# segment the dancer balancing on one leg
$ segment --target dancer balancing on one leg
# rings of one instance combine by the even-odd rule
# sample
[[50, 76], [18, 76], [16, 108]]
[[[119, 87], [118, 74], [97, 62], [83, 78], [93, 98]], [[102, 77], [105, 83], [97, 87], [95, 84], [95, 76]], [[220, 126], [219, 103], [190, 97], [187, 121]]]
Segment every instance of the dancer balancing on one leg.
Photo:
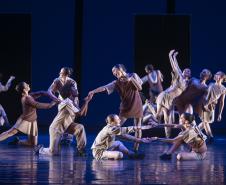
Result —
[[[136, 131], [136, 126], [125, 127], [121, 127], [121, 121], [118, 115], [114, 114], [112, 114], [107, 116], [106, 121], [107, 125], [100, 131], [95, 140], [91, 148], [92, 150], [93, 157], [98, 160], [107, 159], [116, 159], [114, 160], [122, 159], [124, 155], [126, 155], [130, 158], [135, 159], [139, 158], [143, 158], [144, 156], [143, 154], [139, 154], [135, 152], [129, 150], [124, 146], [122, 142], [118, 141], [115, 140], [115, 137], [120, 135], [124, 138], [130, 141], [132, 141], [138, 143], [149, 143], [154, 140], [156, 140], [156, 137], [150, 138], [139, 138], [129, 135], [129, 133], [132, 133]], [[152, 127], [148, 126], [143, 126], [139, 128], [142, 129], [149, 129]]]
[[60, 152], [60, 140], [64, 133], [67, 133], [72, 135], [76, 137], [77, 143], [77, 155], [81, 156], [85, 156], [86, 136], [85, 130], [83, 125], [79, 123], [75, 123], [74, 120], [75, 117], [86, 115], [87, 110], [90, 99], [86, 99], [84, 104], [81, 109], [79, 109], [75, 106], [73, 100], [74, 94], [75, 93], [73, 84], [69, 84], [69, 83], [64, 85], [61, 90], [60, 94], [62, 98], [62, 102], [59, 104], [58, 108], [58, 113], [51, 124], [49, 128], [50, 138], [50, 144], [48, 148], [44, 148], [42, 145], [38, 145], [35, 149], [36, 154], [45, 155], [49, 156], [58, 155]]
[[157, 138], [157, 141], [160, 141], [174, 144], [172, 146], [167, 152], [160, 156], [160, 158], [164, 160], [171, 159], [172, 155], [176, 150], [178, 147], [184, 143], [188, 144], [191, 148], [191, 152], [181, 152], [177, 154], [177, 159], [180, 160], [201, 160], [205, 159], [206, 155], [207, 147], [205, 142], [206, 138], [206, 137], [196, 125], [194, 125], [194, 115], [193, 115], [189, 113], [183, 113], [180, 117], [180, 123], [181, 123], [183, 127], [183, 131], [179, 133], [180, 134], [176, 137], [172, 139], [166, 138]]
[[48, 92], [42, 91], [30, 93], [29, 94], [30, 88], [30, 87], [27, 83], [23, 82], [21, 82], [16, 86], [16, 90], [22, 95], [21, 99], [22, 107], [22, 114], [18, 119], [16, 123], [12, 128], [7, 131], [0, 134], [0, 141], [2, 141], [16, 134], [20, 131], [21, 132], [28, 135], [28, 139], [24, 141], [20, 140], [17, 137], [16, 140], [12, 143], [21, 145], [32, 146], [37, 145], [38, 134], [37, 117], [36, 109], [48, 109], [54, 106], [57, 102], [53, 101], [50, 103], [41, 103], [36, 101], [35, 99], [39, 98], [41, 96], [49, 96]]
[[[172, 104], [173, 100], [183, 92], [187, 86], [187, 83], [191, 76], [191, 72], [190, 69], [187, 68], [183, 70], [183, 73], [181, 70], [178, 65], [178, 63], [176, 57], [178, 53], [179, 52], [175, 52], [175, 50], [171, 50], [169, 54], [170, 63], [173, 70], [173, 77], [172, 81], [171, 86], [159, 94], [156, 101], [157, 107], [157, 111], [155, 117], [158, 118], [163, 112], [164, 122], [166, 124], [172, 123], [172, 116], [170, 117], [173, 108]], [[166, 137], [170, 137], [170, 128], [167, 128], [166, 126], [165, 131]]]
[[[116, 64], [112, 69], [112, 71], [113, 75], [118, 79], [106, 85], [100, 87], [91, 91], [90, 91], [88, 96], [92, 97], [94, 94], [99, 93], [105, 91], [109, 94], [111, 94], [115, 89], [119, 94], [121, 99], [120, 110], [119, 116], [121, 121], [121, 125], [129, 118], [134, 118], [134, 125], [136, 126], [135, 137], [140, 138], [141, 138], [142, 133], [141, 128], [141, 121], [143, 116], [142, 101], [139, 93], [142, 89], [142, 82], [138, 75], [135, 73], [130, 74], [126, 72], [126, 69], [123, 64]], [[135, 143], [134, 146], [134, 150], [138, 152], [139, 144], [140, 143]]]
[[[7, 116], [7, 114], [6, 114], [4, 109], [0, 103], [0, 126], [3, 126], [4, 125], [8, 127], [10, 126], [9, 123]], [[9, 87], [10, 88], [12, 82], [15, 78], [14, 76], [10, 76], [10, 77], [7, 82], [6, 85], [2, 85], [1, 81], [2, 75], [0, 72], [0, 92], [3, 92], [8, 91]]]

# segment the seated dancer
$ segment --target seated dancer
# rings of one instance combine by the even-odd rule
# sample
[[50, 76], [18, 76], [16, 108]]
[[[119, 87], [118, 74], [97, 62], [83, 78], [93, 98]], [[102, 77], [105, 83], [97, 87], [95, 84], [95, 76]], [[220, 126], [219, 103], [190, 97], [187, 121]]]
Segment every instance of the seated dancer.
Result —
[[[0, 103], [0, 126], [3, 126], [4, 125], [8, 127], [9, 126], [10, 126], [7, 116], [4, 109]], [[2, 74], [0, 72], [0, 92], [3, 92], [8, 91], [9, 87], [10, 88], [12, 82], [15, 78], [14, 76], [10, 76], [10, 77], [7, 82], [6, 85], [2, 85], [1, 81], [2, 77]]]
[[194, 77], [189, 80], [187, 87], [180, 95], [173, 100], [173, 106], [175, 106], [179, 114], [181, 114], [185, 112], [193, 113], [193, 111], [197, 113], [200, 111], [198, 110], [200, 106], [198, 104], [202, 98], [207, 92], [207, 87], [208, 89], [206, 82], [211, 79], [212, 75], [210, 71], [207, 69], [203, 69], [200, 74], [200, 79], [194, 78]]
[[222, 113], [224, 106], [224, 102], [226, 90], [225, 86], [222, 83], [226, 81], [226, 75], [222, 71], [218, 71], [214, 76], [215, 83], [213, 83], [209, 84], [207, 92], [207, 95], [203, 97], [202, 101], [203, 109], [201, 110], [200, 117], [202, 121], [199, 125], [199, 128], [202, 129], [204, 128], [206, 133], [209, 137], [208, 143], [209, 141], [209, 143], [213, 142], [213, 135], [209, 124], [214, 122], [216, 105], [218, 104], [218, 100], [219, 102], [219, 109], [218, 114], [217, 121], [220, 122], [222, 118]]
[[49, 128], [50, 138], [50, 144], [48, 148], [44, 148], [43, 145], [38, 145], [35, 149], [35, 153], [38, 154], [53, 156], [54, 155], [58, 155], [60, 151], [60, 140], [64, 133], [67, 133], [72, 135], [76, 137], [77, 143], [77, 155], [82, 156], [86, 155], [85, 154], [85, 148], [87, 140], [86, 139], [86, 135], [84, 127], [82, 124], [76, 123], [74, 121], [75, 117], [78, 116], [86, 115], [89, 99], [85, 99], [85, 103], [83, 106], [80, 111], [74, 104], [74, 95], [73, 93], [75, 92], [73, 84], [67, 84], [64, 85], [61, 89], [61, 90], [60, 94], [63, 100], [62, 101], [59, 105], [58, 108], [58, 113], [51, 124]]
[[[188, 113], [183, 113], [180, 117], [180, 123], [183, 127], [183, 131], [179, 133], [180, 134], [176, 137], [172, 139], [166, 138], [157, 138], [157, 141], [167, 142], [168, 143], [172, 143], [173, 145], [167, 152], [160, 156], [161, 159], [166, 160], [171, 159], [172, 155], [179, 146], [184, 142], [190, 146], [191, 148], [191, 152], [181, 152], [177, 154], [177, 160], [201, 160], [205, 159], [206, 155], [207, 147], [205, 142], [206, 138], [206, 137], [201, 131], [194, 123], [194, 117], [192, 114]], [[178, 126], [175, 127], [178, 128]]]
[[[73, 73], [73, 69], [68, 67], [62, 67], [59, 73], [59, 77], [54, 79], [53, 83], [50, 86], [48, 90], [48, 91], [50, 95], [55, 97], [56, 99], [55, 95], [58, 94], [58, 97], [61, 101], [62, 99], [62, 98], [60, 94], [61, 89], [67, 84], [72, 84], [75, 91], [73, 94], [74, 96], [72, 100], [73, 101], [75, 106], [78, 107], [79, 107], [79, 103], [78, 94], [79, 94], [78, 92], [77, 85], [76, 81], [71, 78], [71, 76]], [[73, 142], [73, 135], [66, 133], [62, 136], [61, 141], [61, 143], [64, 144], [69, 144]]]
[[[132, 158], [142, 158], [145, 156], [144, 155], [140, 153], [140, 154], [129, 150], [124, 146], [122, 142], [118, 141], [114, 141], [116, 136], [121, 136], [125, 139], [135, 142], [140, 143], [149, 143], [157, 138], [153, 137], [154, 138], [137, 138], [128, 134], [136, 131], [136, 127], [135, 126], [125, 127], [121, 127], [121, 121], [118, 115], [114, 114], [112, 114], [107, 116], [106, 121], [107, 125], [100, 131], [95, 140], [91, 148], [92, 150], [93, 157], [98, 160], [105, 159], [116, 159], [114, 160], [122, 159], [124, 154], [129, 156], [127, 157]], [[149, 126], [142, 126], [141, 129], [149, 129]]]
[[30, 89], [29, 85], [28, 84], [24, 82], [20, 82], [16, 87], [16, 89], [22, 96], [21, 100], [23, 113], [22, 114], [18, 119], [16, 123], [12, 128], [7, 131], [0, 134], [0, 141], [2, 141], [18, 133], [18, 131], [28, 135], [28, 139], [24, 141], [19, 139], [18, 137], [14, 138], [16, 139], [9, 144], [17, 144], [21, 145], [32, 146], [37, 145], [38, 133], [37, 120], [37, 116], [36, 109], [48, 109], [54, 106], [57, 102], [53, 101], [50, 103], [41, 103], [34, 100], [38, 98], [41, 96], [49, 96], [48, 92], [42, 91], [29, 93]]
[[[179, 52], [175, 52], [175, 50], [171, 50], [169, 54], [170, 63], [173, 70], [173, 76], [171, 84], [171, 86], [159, 94], [156, 101], [157, 107], [157, 112], [155, 116], [157, 118], [159, 117], [162, 112], [164, 117], [164, 122], [165, 124], [172, 123], [172, 121], [169, 116], [170, 116], [170, 112], [172, 111], [172, 103], [174, 99], [175, 98], [181, 94], [187, 86], [188, 80], [189, 80], [191, 76], [191, 72], [190, 69], [187, 68], [183, 70], [183, 73], [181, 70], [178, 65], [178, 63], [176, 57], [178, 53]], [[166, 137], [170, 137], [170, 128], [166, 127], [165, 130]]]
[[160, 70], [154, 70], [154, 69], [153, 65], [149, 64], [145, 66], [145, 72], [148, 74], [142, 78], [143, 84], [147, 82], [148, 82], [149, 86], [149, 100], [153, 103], [155, 103], [156, 99], [156, 98], [159, 94], [159, 93], [163, 91], [162, 83], [163, 81], [163, 76]]
[[[136, 137], [141, 138], [142, 133], [141, 128], [141, 121], [143, 116], [142, 101], [139, 93], [142, 89], [142, 81], [136, 73], [132, 73], [132, 74], [127, 73], [125, 68], [123, 64], [117, 64], [112, 68], [112, 72], [113, 74], [117, 79], [108, 84], [104, 86], [102, 86], [89, 92], [88, 96], [92, 98], [94, 94], [102, 92], [107, 91], [108, 94], [111, 94], [115, 89], [119, 94], [121, 99], [120, 110], [119, 116], [121, 121], [121, 125], [129, 118], [134, 118], [134, 124], [136, 129], [135, 134]], [[134, 150], [137, 151], [139, 147], [139, 143], [135, 143], [134, 146]]]

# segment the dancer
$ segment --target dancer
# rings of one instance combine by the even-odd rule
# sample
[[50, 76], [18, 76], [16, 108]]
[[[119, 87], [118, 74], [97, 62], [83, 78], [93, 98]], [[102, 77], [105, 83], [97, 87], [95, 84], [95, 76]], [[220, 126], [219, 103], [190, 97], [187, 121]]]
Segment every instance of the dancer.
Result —
[[[120, 110], [119, 116], [121, 121], [121, 125], [129, 118], [134, 118], [134, 124], [136, 127], [135, 137], [141, 138], [142, 133], [141, 128], [141, 122], [143, 115], [142, 102], [139, 93], [142, 89], [142, 81], [136, 73], [131, 73], [133, 74], [126, 73], [126, 70], [123, 64], [116, 64], [112, 69], [112, 71], [113, 75], [118, 79], [104, 86], [102, 86], [89, 92], [88, 96], [92, 98], [94, 94], [99, 93], [105, 91], [109, 94], [110, 94], [115, 90], [117, 90], [119, 94], [121, 99]], [[134, 146], [134, 150], [138, 152], [139, 144], [140, 143], [135, 143]]]
[[[3, 126], [4, 125], [8, 127], [10, 126], [7, 116], [7, 114], [6, 114], [4, 109], [0, 103], [0, 126]], [[2, 85], [1, 81], [2, 77], [2, 74], [0, 72], [0, 92], [3, 92], [8, 91], [9, 87], [10, 88], [12, 82], [15, 78], [14, 76], [10, 76], [10, 77], [7, 82], [6, 85]]]
[[192, 114], [188, 113], [183, 113], [180, 117], [180, 122], [183, 126], [184, 127], [182, 132], [180, 132], [178, 136], [172, 139], [164, 138], [157, 138], [157, 141], [167, 142], [168, 143], [172, 143], [173, 145], [167, 152], [160, 156], [160, 158], [164, 160], [171, 159], [172, 155], [179, 146], [184, 142], [190, 146], [191, 148], [191, 152], [181, 152], [177, 154], [177, 160], [201, 160], [205, 159], [206, 155], [207, 147], [205, 142], [206, 138], [206, 137], [196, 125], [194, 125], [194, 117]]
[[[169, 117], [173, 107], [172, 108], [172, 103], [174, 99], [175, 98], [181, 94], [187, 86], [188, 80], [189, 80], [191, 76], [191, 72], [190, 69], [187, 68], [183, 70], [183, 73], [181, 70], [178, 65], [178, 63], [176, 57], [178, 54], [179, 53], [174, 51], [176, 50], [171, 50], [169, 54], [170, 63], [173, 70], [173, 77], [172, 81], [171, 86], [159, 94], [156, 101], [157, 105], [157, 112], [155, 116], [157, 118], [163, 113], [164, 118], [164, 122], [165, 124], [170, 123], [172, 123], [172, 121], [170, 117]], [[170, 128], [166, 127], [165, 130], [166, 137], [170, 137]]]
[[73, 101], [74, 97], [74, 85], [69, 83], [64, 85], [61, 89], [60, 95], [63, 100], [62, 101], [59, 105], [58, 107], [59, 109], [58, 113], [51, 124], [49, 128], [50, 140], [50, 144], [48, 148], [44, 148], [43, 145], [38, 145], [35, 149], [35, 153], [38, 154], [47, 155], [49, 156], [58, 155], [60, 151], [60, 140], [64, 133], [67, 133], [76, 137], [77, 143], [77, 155], [82, 156], [86, 155], [85, 154], [86, 139], [86, 135], [84, 127], [82, 124], [76, 123], [75, 124], [74, 119], [77, 115], [78, 116], [86, 115], [89, 99], [85, 99], [85, 102], [80, 111], [77, 107], [76, 108]]
[[[52, 96], [57, 99], [55, 95], [58, 94], [58, 98], [61, 100], [63, 99], [60, 94], [61, 91], [64, 86], [68, 84], [72, 84], [73, 85], [73, 89], [74, 91], [73, 96], [74, 96], [72, 100], [77, 108], [79, 107], [79, 102], [77, 85], [76, 81], [69, 77], [71, 76], [73, 72], [72, 68], [66, 67], [62, 67], [59, 73], [59, 77], [55, 79], [51, 85], [50, 86], [48, 90], [49, 94]], [[69, 144], [72, 143], [73, 139], [73, 135], [71, 135], [67, 133], [65, 133], [62, 138], [61, 143], [65, 144]]]
[[210, 137], [209, 140], [210, 143], [213, 142], [213, 135], [210, 126], [210, 124], [214, 122], [215, 112], [216, 106], [218, 103], [219, 100], [219, 112], [217, 117], [217, 121], [220, 122], [222, 118], [222, 113], [224, 106], [224, 101], [225, 97], [226, 89], [222, 83], [226, 81], [226, 75], [222, 71], [218, 71], [214, 76], [215, 83], [211, 83], [208, 87], [207, 94], [204, 98], [204, 103], [203, 112], [202, 110], [201, 117], [202, 123], [199, 124], [199, 128], [202, 129], [204, 128], [207, 135]]
[[[118, 115], [114, 114], [112, 114], [107, 116], [106, 121], [107, 125], [100, 131], [95, 140], [91, 148], [92, 150], [93, 157], [98, 160], [105, 159], [113, 159], [118, 160], [123, 158], [123, 155], [128, 155], [129, 158], [138, 159], [138, 158], [142, 158], [145, 156], [142, 154], [140, 154], [129, 150], [124, 146], [122, 142], [118, 141], [115, 141], [115, 137], [120, 135], [124, 138], [130, 141], [132, 141], [138, 143], [149, 143], [154, 140], [156, 140], [156, 137], [150, 138], [140, 138], [134, 137], [128, 134], [136, 131], [136, 126], [125, 127], [121, 127], [121, 121]], [[139, 128], [142, 129], [148, 129], [151, 127], [147, 126], [143, 126]]]
[[149, 100], [153, 103], [155, 103], [156, 99], [156, 98], [159, 94], [159, 93], [163, 91], [162, 83], [163, 81], [163, 76], [160, 70], [154, 70], [154, 69], [153, 65], [149, 64], [145, 66], [145, 72], [148, 74], [142, 78], [143, 84], [147, 82], [148, 82], [149, 86]]
[[49, 96], [48, 92], [42, 91], [30, 93], [29, 94], [30, 88], [30, 87], [27, 83], [23, 82], [20, 82], [16, 87], [16, 89], [22, 96], [21, 100], [23, 113], [22, 114], [18, 119], [16, 123], [12, 128], [7, 131], [0, 134], [0, 141], [2, 141], [18, 133], [19, 131], [23, 133], [28, 135], [28, 139], [24, 141], [23, 140], [19, 140], [18, 136], [11, 144], [17, 144], [21, 145], [32, 146], [37, 145], [38, 132], [37, 121], [37, 116], [36, 109], [48, 109], [54, 106], [57, 102], [53, 101], [50, 103], [41, 103], [34, 100], [38, 98], [41, 96]]
[[200, 74], [200, 79], [195, 78], [191, 78], [191, 80], [189, 80], [187, 88], [177, 97], [173, 100], [173, 106], [175, 106], [180, 115], [181, 114], [184, 112], [187, 112], [193, 114], [193, 110], [194, 111], [197, 113], [199, 113], [200, 105], [198, 104], [202, 98], [207, 92], [207, 86], [206, 82], [211, 79], [212, 75], [210, 71], [207, 69], [203, 69], [201, 73]]

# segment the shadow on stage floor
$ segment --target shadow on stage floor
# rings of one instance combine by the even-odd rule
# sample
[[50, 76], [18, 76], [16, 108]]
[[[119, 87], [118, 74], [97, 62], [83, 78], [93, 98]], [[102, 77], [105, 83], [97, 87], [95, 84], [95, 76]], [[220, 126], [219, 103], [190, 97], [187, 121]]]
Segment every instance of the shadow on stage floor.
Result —
[[[180, 162], [176, 161], [175, 156], [169, 161], [160, 161], [159, 156], [168, 146], [158, 142], [145, 145], [141, 145], [141, 150], [145, 152], [146, 156], [144, 160], [130, 160], [126, 159], [118, 161], [108, 160], [110, 161], [97, 161], [92, 158], [91, 153], [89, 149], [94, 139], [94, 135], [89, 135], [87, 149], [88, 153], [88, 157], [78, 157], [74, 156], [74, 145], [62, 147], [62, 151], [60, 156], [48, 157], [35, 156], [32, 149], [24, 147], [14, 146], [8, 146], [6, 140], [0, 144], [0, 183], [19, 184], [29, 184], [33, 183], [52, 184], [56, 184], [60, 183], [65, 184], [218, 184], [225, 184], [225, 178], [226, 158], [225, 154], [226, 150], [226, 137], [216, 137], [214, 145], [209, 145], [208, 150], [207, 159], [203, 161], [194, 161]], [[48, 145], [48, 134], [41, 134], [39, 138], [39, 142]], [[127, 147], [132, 147], [132, 143], [126, 143]], [[180, 150], [186, 150], [183, 146]]]

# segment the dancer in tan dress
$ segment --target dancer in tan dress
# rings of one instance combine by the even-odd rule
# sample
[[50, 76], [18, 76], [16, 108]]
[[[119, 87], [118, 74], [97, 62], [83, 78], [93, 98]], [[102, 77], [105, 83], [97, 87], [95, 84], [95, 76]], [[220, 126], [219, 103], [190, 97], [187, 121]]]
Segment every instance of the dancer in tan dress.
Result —
[[[107, 91], [108, 94], [111, 94], [115, 89], [119, 94], [121, 99], [120, 110], [119, 116], [121, 121], [121, 125], [129, 118], [134, 118], [134, 124], [136, 127], [135, 137], [140, 138], [141, 138], [142, 133], [141, 128], [141, 122], [143, 115], [142, 103], [141, 98], [139, 93], [142, 89], [142, 81], [136, 73], [131, 73], [133, 74], [126, 73], [126, 70], [123, 64], [116, 64], [112, 69], [112, 71], [113, 75], [118, 79], [106, 85], [100, 87], [91, 91], [90, 91], [88, 96], [92, 96], [97, 93], [104, 92], [102, 91]], [[135, 151], [137, 151], [139, 146], [139, 143], [135, 143], [134, 148]]]
[[37, 145], [38, 134], [37, 117], [36, 109], [48, 109], [54, 106], [56, 104], [55, 100], [50, 103], [41, 103], [36, 101], [35, 99], [39, 98], [41, 96], [46, 95], [44, 96], [49, 96], [49, 94], [48, 93], [44, 91], [29, 93], [30, 89], [30, 87], [27, 83], [23, 82], [21, 82], [16, 86], [16, 90], [22, 95], [21, 101], [22, 105], [22, 109], [23, 113], [22, 114], [18, 119], [16, 123], [12, 128], [7, 131], [0, 134], [0, 141], [2, 141], [18, 133], [19, 131], [23, 133], [28, 135], [28, 139], [24, 141], [18, 139], [17, 137], [16, 140], [12, 143], [21, 145], [32, 146]]
[[[190, 69], [187, 68], [183, 70], [183, 73], [181, 70], [178, 65], [178, 63], [176, 57], [178, 53], [179, 52], [175, 52], [175, 50], [171, 50], [169, 54], [170, 63], [173, 70], [173, 76], [171, 86], [159, 94], [156, 101], [157, 107], [157, 112], [155, 116], [157, 119], [162, 113], [164, 117], [164, 123], [166, 124], [174, 122], [171, 119], [173, 118], [170, 118], [171, 112], [173, 109], [172, 103], [174, 99], [178, 96], [184, 91], [191, 76], [191, 72]], [[170, 137], [170, 128], [166, 127], [165, 130], [166, 137]]]
[[209, 140], [210, 143], [213, 142], [213, 135], [210, 126], [210, 124], [214, 122], [215, 116], [215, 112], [216, 106], [218, 103], [219, 101], [219, 109], [217, 119], [218, 122], [220, 122], [222, 118], [222, 113], [224, 106], [224, 102], [226, 90], [225, 86], [222, 83], [226, 81], [226, 76], [224, 72], [220, 71], [218, 71], [214, 76], [215, 83], [213, 83], [209, 84], [206, 97], [205, 95], [203, 99], [203, 108], [200, 114], [200, 116], [202, 121], [203, 122], [199, 124], [199, 128], [203, 129], [204, 128], [207, 135], [210, 137]]

